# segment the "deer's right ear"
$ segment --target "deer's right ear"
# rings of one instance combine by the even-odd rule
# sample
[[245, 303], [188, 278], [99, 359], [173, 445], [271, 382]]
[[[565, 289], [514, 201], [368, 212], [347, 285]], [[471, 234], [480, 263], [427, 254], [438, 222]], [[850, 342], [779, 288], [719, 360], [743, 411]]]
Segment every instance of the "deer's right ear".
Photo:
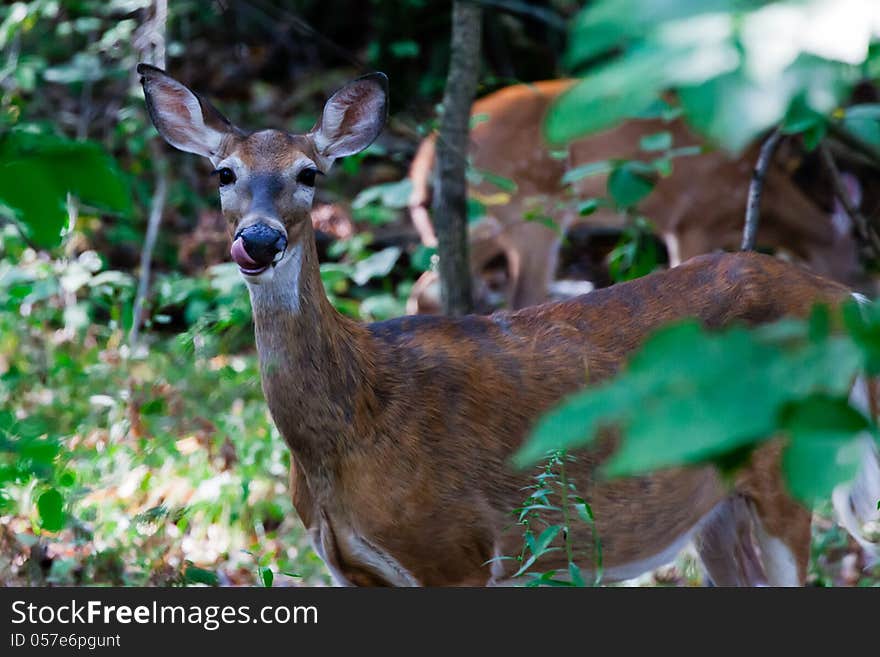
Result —
[[213, 160], [216, 159], [225, 137], [236, 130], [228, 120], [210, 104], [181, 83], [167, 75], [163, 70], [142, 63], [137, 66], [137, 71], [140, 75], [149, 114], [154, 125], [165, 140], [173, 146], [184, 151], [205, 156]]

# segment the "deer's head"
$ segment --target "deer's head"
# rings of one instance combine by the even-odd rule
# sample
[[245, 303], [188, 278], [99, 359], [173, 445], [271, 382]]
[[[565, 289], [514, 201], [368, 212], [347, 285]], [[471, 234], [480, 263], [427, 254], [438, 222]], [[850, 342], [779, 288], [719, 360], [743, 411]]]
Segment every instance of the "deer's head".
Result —
[[158, 68], [140, 63], [138, 67], [150, 116], [159, 133], [175, 148], [208, 157], [218, 180], [222, 210], [232, 237], [231, 254], [249, 285], [270, 281], [278, 272], [294, 266], [296, 246], [312, 236], [310, 214], [317, 178], [328, 171], [335, 159], [360, 152], [378, 136], [387, 117], [387, 78], [379, 72], [354, 80], [332, 95], [325, 105], [322, 116], [307, 134], [292, 134], [281, 130], [267, 129], [250, 133], [234, 126], [206, 100]]

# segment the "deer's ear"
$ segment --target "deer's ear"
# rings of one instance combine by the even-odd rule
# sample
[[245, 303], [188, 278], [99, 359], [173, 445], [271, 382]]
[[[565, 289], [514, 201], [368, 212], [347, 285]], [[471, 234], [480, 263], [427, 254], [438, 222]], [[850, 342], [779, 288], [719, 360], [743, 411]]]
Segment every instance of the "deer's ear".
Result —
[[149, 114], [154, 125], [166, 141], [178, 149], [210, 158], [216, 158], [226, 135], [237, 131], [227, 119], [208, 102], [200, 97], [183, 84], [172, 78], [160, 69], [146, 64], [138, 64], [137, 71], [140, 75]]
[[322, 156], [331, 160], [360, 152], [372, 143], [382, 130], [387, 119], [388, 107], [388, 79], [383, 73], [374, 73], [352, 81], [332, 95], [325, 105], [321, 118], [311, 132], [311, 136], [318, 152]]

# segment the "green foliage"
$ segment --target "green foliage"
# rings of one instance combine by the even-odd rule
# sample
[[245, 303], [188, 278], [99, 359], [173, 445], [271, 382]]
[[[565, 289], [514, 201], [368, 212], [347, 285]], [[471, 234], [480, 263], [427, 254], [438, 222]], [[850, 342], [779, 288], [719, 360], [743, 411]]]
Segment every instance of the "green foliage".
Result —
[[625, 228], [618, 243], [608, 256], [609, 273], [613, 281], [620, 282], [634, 279], [652, 273], [657, 267], [660, 259], [652, 227], [643, 217], [638, 217]]
[[842, 124], [844, 128], [864, 142], [880, 150], [880, 103], [855, 105], [846, 109]]
[[[521, 553], [515, 558], [519, 567], [512, 577], [526, 576], [531, 579], [525, 586], [587, 586], [581, 570], [592, 573], [591, 585], [598, 586], [601, 582], [603, 574], [602, 540], [598, 534], [591, 507], [578, 493], [574, 483], [569, 480], [566, 474], [566, 465], [576, 459], [562, 451], [552, 453], [534, 478], [535, 483], [527, 487], [529, 494], [521, 507], [515, 510], [518, 524], [523, 527], [523, 547]], [[538, 561], [548, 553], [565, 551], [567, 566], [563, 574], [555, 570], [540, 571]], [[586, 547], [574, 545], [573, 532], [576, 522], [581, 522], [588, 527], [593, 538], [592, 545]], [[579, 563], [577, 558], [585, 555], [588, 560]]]
[[[521, 466], [538, 460], [549, 450], [570, 449], [590, 444], [599, 432], [613, 427], [624, 436], [621, 446], [601, 470], [608, 476], [630, 475], [677, 465], [713, 461], [724, 467], [732, 456], [784, 431], [791, 442], [785, 457], [785, 470], [792, 492], [808, 504], [827, 495], [829, 487], [851, 475], [856, 436], [871, 425], [844, 401], [853, 378], [863, 365], [865, 351], [849, 335], [825, 335], [821, 329], [822, 320], [804, 321], [786, 320], [751, 330], [736, 326], [720, 332], [707, 332], [694, 321], [682, 322], [657, 330], [631, 359], [626, 369], [612, 381], [597, 384], [571, 396], [537, 424], [531, 437], [515, 458]], [[822, 468], [810, 469], [823, 457], [827, 459]], [[859, 326], [877, 328], [868, 319]]]
[[[235, 353], [251, 343], [249, 303], [239, 275], [220, 265], [209, 277], [194, 279], [161, 273], [156, 282], [150, 350], [134, 357], [123, 344], [125, 307], [130, 305], [133, 280], [130, 274], [106, 269], [97, 253], [88, 251], [73, 260], [36, 258], [23, 246], [16, 231], [7, 225], [0, 234], [0, 302], [0, 486], [0, 509], [13, 533], [8, 553], [0, 553], [0, 567], [9, 573], [14, 544], [23, 549], [38, 535], [58, 548], [46, 581], [66, 585], [88, 582], [123, 584], [216, 584], [220, 581], [255, 582], [253, 570], [239, 555], [258, 544], [281, 572], [299, 571], [306, 582], [327, 582], [322, 564], [310, 552], [286, 492], [286, 448], [271, 423], [260, 389], [256, 356], [251, 352]], [[180, 325], [189, 308], [204, 313], [191, 325]]]
[[864, 456], [864, 448], [860, 440], [860, 433], [869, 429], [871, 424], [863, 415], [851, 407], [845, 398], [821, 396], [810, 397], [783, 407], [779, 418], [780, 426], [790, 437], [790, 443], [784, 452], [783, 466], [789, 488], [794, 496], [808, 504], [813, 504], [829, 499], [834, 488], [839, 483], [852, 480]]
[[395, 221], [399, 215], [396, 211], [407, 207], [412, 188], [412, 181], [406, 178], [398, 182], [385, 183], [366, 188], [359, 193], [352, 202], [352, 208], [355, 218], [367, 221], [373, 224], [380, 224]]
[[478, 169], [469, 165], [466, 171], [467, 181], [473, 185], [478, 185], [484, 182], [492, 185], [502, 192], [513, 194], [517, 192], [517, 185], [515, 181], [489, 171]]
[[185, 584], [200, 584], [210, 586], [219, 586], [219, 579], [216, 573], [210, 570], [198, 567], [189, 562], [185, 568], [183, 578]]
[[66, 208], [68, 192], [87, 205], [128, 215], [131, 210], [130, 196], [125, 182], [117, 170], [111, 158], [100, 145], [92, 142], [76, 142], [27, 128], [18, 127], [0, 136], [0, 202], [11, 210], [30, 240], [38, 246], [49, 248], [60, 244], [62, 229], [69, 223]]
[[64, 521], [64, 516], [63, 507], [64, 501], [62, 495], [54, 488], [46, 491], [40, 495], [37, 501], [37, 507], [39, 514], [42, 527], [49, 531], [58, 531], [63, 527]]
[[617, 206], [624, 208], [633, 207], [650, 194], [656, 184], [652, 176], [655, 172], [654, 167], [635, 161], [627, 161], [614, 168], [608, 178], [608, 191]]
[[[546, 118], [546, 135], [552, 143], [562, 143], [609, 127], [623, 119], [645, 113], [664, 89], [676, 89], [687, 121], [710, 140], [737, 152], [763, 131], [780, 123], [799, 107], [827, 120], [864, 72], [870, 73], [877, 54], [867, 46], [873, 36], [871, 25], [880, 12], [874, 5], [861, 11], [838, 12], [831, 26], [841, 31], [838, 39], [819, 39], [813, 35], [826, 32], [816, 24], [835, 12], [835, 0], [798, 1], [681, 0], [659, 3], [648, 0], [601, 0], [587, 4], [573, 22], [567, 61], [584, 78], [558, 100]], [[823, 133], [819, 122], [811, 125], [813, 142]]]

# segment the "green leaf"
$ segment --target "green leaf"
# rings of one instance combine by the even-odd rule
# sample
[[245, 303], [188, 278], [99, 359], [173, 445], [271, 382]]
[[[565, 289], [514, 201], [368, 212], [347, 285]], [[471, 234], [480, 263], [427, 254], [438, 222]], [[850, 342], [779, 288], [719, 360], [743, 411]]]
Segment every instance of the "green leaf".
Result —
[[529, 570], [529, 568], [536, 562], [537, 558], [533, 553], [522, 565], [514, 574], [512, 577], [515, 578], [520, 576]]
[[607, 181], [608, 192], [618, 206], [622, 208], [633, 207], [650, 193], [656, 184], [655, 180], [645, 174], [645, 166], [636, 162], [625, 162], [611, 173]]
[[659, 2], [655, 0], [598, 0], [590, 3], [575, 17], [570, 38], [570, 48], [567, 54], [567, 62], [571, 66], [590, 60], [599, 55], [645, 37], [664, 23], [695, 18], [707, 13], [729, 12], [767, 4], [766, 0], [680, 0]]
[[865, 362], [865, 368], [868, 374], [873, 376], [880, 373], [880, 304], [875, 302], [867, 305], [860, 304], [854, 300], [846, 303], [843, 308], [843, 316], [844, 324], [853, 340], [863, 355]]
[[568, 566], [569, 574], [571, 579], [571, 583], [575, 586], [580, 587], [585, 587], [586, 585], [583, 579], [580, 568], [577, 564], [573, 562], [569, 562]]
[[845, 117], [852, 119], [857, 119], [872, 120], [880, 122], [880, 103], [873, 103], [869, 104], [859, 104], [848, 107], [845, 111]]
[[[732, 152], [740, 152], [753, 140], [766, 130], [782, 122], [787, 115], [799, 120], [810, 112], [822, 115], [829, 113], [845, 94], [850, 76], [841, 64], [802, 54], [778, 76], [757, 80], [742, 69], [719, 75], [697, 85], [687, 85], [679, 88], [679, 98], [688, 121], [694, 128]], [[790, 114], [792, 105], [802, 107]]]
[[608, 256], [608, 263], [609, 273], [615, 282], [630, 280], [646, 275], [654, 271], [657, 267], [659, 256], [655, 240], [653, 238], [653, 230], [647, 222], [640, 220], [634, 225], [627, 227], [618, 243]]
[[585, 79], [561, 95], [548, 111], [543, 128], [546, 139], [552, 145], [565, 144], [579, 137], [609, 128], [626, 117], [635, 115], [650, 105], [655, 98], [658, 86], [649, 84], [633, 85], [630, 78], [641, 75], [649, 80], [653, 79], [656, 67], [648, 62], [639, 62], [632, 69], [624, 72], [625, 78], [617, 78], [617, 71], [605, 71]]
[[391, 42], [389, 45], [389, 49], [391, 53], [395, 58], [404, 59], [417, 57], [420, 51], [420, 46], [416, 41], [410, 40]]
[[667, 131], [664, 131], [644, 136], [640, 140], [640, 149], [644, 151], [664, 151], [670, 149], [672, 145], [672, 137], [671, 133]]
[[415, 250], [410, 259], [413, 268], [417, 271], [422, 272], [430, 270], [432, 267], [432, 263], [437, 251], [436, 247], [427, 247], [420, 244]]
[[569, 184], [585, 178], [610, 173], [618, 165], [617, 161], [611, 160], [603, 160], [584, 164], [569, 170], [565, 173], [562, 179], [562, 184]]
[[516, 193], [518, 188], [517, 183], [511, 179], [494, 173], [490, 171], [475, 168], [471, 166], [467, 168], [466, 172], [468, 180], [471, 184], [480, 184], [484, 182], [488, 183], [507, 193], [512, 194]]
[[364, 285], [371, 279], [376, 277], [380, 278], [386, 276], [390, 273], [402, 252], [399, 246], [391, 246], [372, 254], [366, 258], [356, 263], [351, 278], [358, 285]]
[[535, 556], [538, 557], [545, 553], [554, 539], [558, 536], [562, 528], [560, 525], [551, 525], [544, 530], [535, 542], [532, 551]]
[[843, 121], [843, 128], [860, 140], [876, 148], [880, 148], [880, 121], [868, 118], [854, 117], [847, 115]]
[[405, 314], [405, 303], [390, 293], [371, 295], [364, 299], [359, 308], [359, 316], [366, 321], [380, 321], [401, 316]]
[[361, 209], [371, 203], [379, 203], [387, 208], [399, 209], [407, 207], [413, 186], [412, 179], [406, 178], [396, 182], [384, 183], [366, 188], [359, 193], [352, 202], [352, 209]]
[[14, 129], [0, 138], [0, 201], [15, 212], [15, 217], [30, 240], [39, 246], [50, 248], [60, 243], [61, 232], [67, 224], [66, 200], [68, 192], [79, 198], [83, 204], [129, 216], [131, 208], [130, 194], [126, 184], [112, 159], [99, 144], [92, 142], [77, 142], [50, 135]]
[[272, 586], [274, 579], [274, 574], [270, 567], [260, 567], [259, 572], [261, 581], [264, 587], [269, 588]]
[[855, 476], [864, 454], [864, 447], [857, 434], [869, 427], [868, 421], [843, 398], [834, 398], [823, 396], [814, 396], [790, 405], [783, 410], [782, 425], [789, 433], [790, 440], [783, 455], [783, 468], [789, 490], [794, 497], [808, 505], [829, 499], [834, 488], [839, 484], [850, 480]]
[[37, 502], [37, 507], [40, 518], [40, 522], [43, 529], [54, 532], [60, 530], [64, 525], [64, 513], [63, 509], [64, 501], [62, 496], [56, 489], [52, 488], [41, 494]]
[[578, 206], [578, 211], [580, 216], [587, 216], [594, 213], [597, 209], [603, 205], [603, 200], [596, 198], [591, 198], [581, 202]]
[[809, 336], [810, 340], [817, 343], [826, 340], [830, 334], [831, 324], [831, 314], [828, 306], [821, 304], [816, 304], [812, 309], [808, 320]]
[[197, 567], [188, 562], [184, 572], [184, 581], [188, 584], [204, 584], [210, 586], [219, 586], [219, 578], [215, 572]]
[[574, 504], [577, 514], [582, 521], [591, 526], [595, 524], [595, 521], [591, 506], [581, 498], [576, 498], [577, 502]]

